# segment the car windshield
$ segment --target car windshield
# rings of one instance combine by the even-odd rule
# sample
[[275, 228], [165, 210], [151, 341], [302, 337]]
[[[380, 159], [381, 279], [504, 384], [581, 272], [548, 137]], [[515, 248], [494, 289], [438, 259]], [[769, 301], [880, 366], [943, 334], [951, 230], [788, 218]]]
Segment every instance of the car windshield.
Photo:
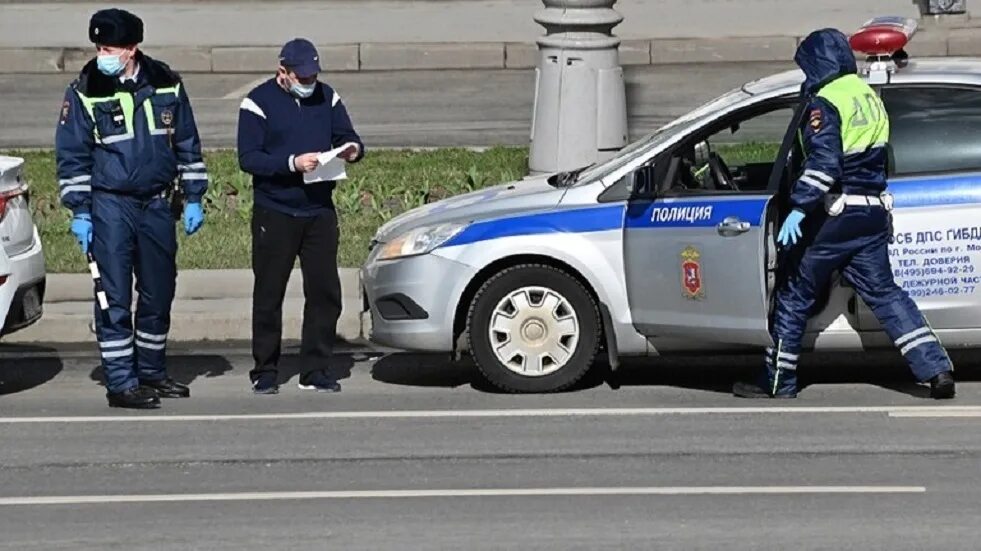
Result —
[[575, 185], [581, 185], [591, 182], [608, 174], [644, 155], [651, 149], [657, 146], [667, 137], [673, 134], [676, 129], [683, 126], [688, 126], [703, 119], [723, 107], [729, 105], [749, 96], [741, 87], [730, 91], [710, 101], [661, 127], [652, 133], [634, 142], [618, 152], [617, 155], [603, 162], [594, 164], [580, 173], [576, 179]]

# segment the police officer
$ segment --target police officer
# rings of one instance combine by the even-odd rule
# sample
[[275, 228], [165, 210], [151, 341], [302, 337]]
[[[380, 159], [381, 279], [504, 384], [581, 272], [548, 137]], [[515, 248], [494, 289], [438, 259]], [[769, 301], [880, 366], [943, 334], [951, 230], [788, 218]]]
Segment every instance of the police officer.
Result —
[[806, 76], [802, 91], [808, 103], [805, 122], [801, 131], [806, 158], [803, 172], [791, 190], [790, 202], [792, 209], [778, 233], [778, 243], [789, 248], [803, 238], [794, 268], [777, 293], [772, 332], [775, 346], [766, 350], [764, 371], [755, 383], [735, 383], [734, 394], [749, 398], [795, 398], [798, 392], [796, 372], [805, 328], [819, 294], [828, 286], [833, 271], [838, 271], [866, 303], [905, 358], [919, 382], [929, 381], [933, 398], [952, 398], [955, 391], [951, 362], [933, 330], [910, 297], [893, 280], [887, 248], [891, 237], [891, 195], [885, 193], [889, 120], [879, 96], [857, 74], [857, 66], [846, 36], [837, 30], [823, 29], [810, 34], [800, 45], [794, 58]]
[[[160, 398], [189, 397], [189, 388], [166, 377], [165, 353], [176, 280], [176, 251], [175, 215], [180, 216], [179, 192], [184, 196], [183, 216], [186, 234], [194, 234], [204, 221], [201, 199], [207, 187], [207, 176], [193, 114], [181, 78], [165, 64], [150, 58], [137, 49], [143, 38], [143, 23], [137, 16], [117, 8], [95, 12], [89, 23], [89, 39], [96, 45], [97, 57], [88, 63], [67, 90], [56, 132], [57, 166], [62, 204], [73, 212], [71, 228], [84, 254], [91, 254], [97, 264], [108, 301], [108, 309], [95, 308], [96, 329], [110, 406], [145, 409], [160, 407]], [[131, 294], [134, 273], [138, 298], [134, 329]], [[173, 184], [179, 177], [180, 191]]]

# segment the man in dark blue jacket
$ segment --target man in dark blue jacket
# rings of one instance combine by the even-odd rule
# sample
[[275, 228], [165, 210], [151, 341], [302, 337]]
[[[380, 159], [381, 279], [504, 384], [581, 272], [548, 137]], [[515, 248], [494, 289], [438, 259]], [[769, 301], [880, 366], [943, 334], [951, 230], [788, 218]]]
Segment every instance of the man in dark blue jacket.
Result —
[[299, 383], [300, 389], [337, 393], [341, 388], [328, 366], [341, 310], [341, 291], [337, 266], [338, 222], [332, 198], [335, 181], [305, 183], [304, 174], [316, 170], [320, 153], [343, 147], [340, 157], [349, 162], [358, 162], [364, 156], [364, 147], [338, 94], [328, 85], [317, 80], [321, 69], [316, 48], [306, 39], [293, 39], [282, 48], [277, 75], [253, 90], [241, 103], [238, 134], [238, 151], [241, 169], [253, 175], [255, 202], [252, 222], [254, 287], [253, 300], [253, 353], [255, 364], [250, 376], [256, 394], [277, 394], [278, 364], [281, 348], [282, 306], [289, 277], [296, 258], [300, 258], [305, 298], [301, 352], [302, 372]]
[[[56, 133], [56, 150], [61, 202], [74, 213], [71, 228], [84, 254], [91, 254], [98, 267], [108, 303], [106, 311], [96, 304], [96, 329], [111, 407], [154, 408], [160, 405], [159, 397], [189, 397], [189, 388], [166, 377], [165, 350], [176, 283], [177, 240], [171, 202], [175, 201], [173, 181], [178, 178], [186, 201], [184, 208], [185, 233], [194, 234], [203, 223], [202, 200], [208, 181], [193, 113], [180, 77], [166, 65], [143, 54], [137, 47], [143, 39], [143, 23], [137, 16], [123, 10], [109, 9], [93, 14], [88, 33], [99, 55], [86, 65], [66, 93]], [[134, 270], [138, 297], [134, 334], [131, 300]]]
[[808, 103], [806, 121], [800, 133], [806, 158], [803, 171], [790, 192], [791, 210], [778, 234], [778, 243], [789, 248], [804, 236], [803, 248], [788, 280], [777, 292], [772, 334], [775, 346], [766, 350], [764, 370], [756, 383], [736, 383], [733, 393], [746, 398], [793, 398], [797, 396], [797, 369], [803, 336], [819, 294], [828, 287], [832, 273], [837, 270], [867, 304], [908, 363], [919, 382], [930, 382], [932, 397], [944, 399], [954, 397], [953, 367], [939, 340], [914, 302], [894, 281], [888, 255], [891, 226], [892, 197], [886, 191], [887, 144], [889, 139], [889, 117], [878, 94], [858, 76], [855, 59], [846, 37], [835, 29], [823, 29], [810, 34], [800, 45], [794, 59], [807, 77], [801, 92]]

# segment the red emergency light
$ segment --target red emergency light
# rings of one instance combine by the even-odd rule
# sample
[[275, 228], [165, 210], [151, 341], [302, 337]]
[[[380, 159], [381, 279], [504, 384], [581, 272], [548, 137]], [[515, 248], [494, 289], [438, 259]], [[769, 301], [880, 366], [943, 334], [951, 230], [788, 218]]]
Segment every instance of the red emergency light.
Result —
[[904, 48], [916, 32], [917, 24], [915, 20], [901, 17], [880, 17], [871, 19], [863, 25], [851, 36], [849, 41], [851, 48], [855, 51], [863, 53], [871, 57], [883, 57], [890, 56]]

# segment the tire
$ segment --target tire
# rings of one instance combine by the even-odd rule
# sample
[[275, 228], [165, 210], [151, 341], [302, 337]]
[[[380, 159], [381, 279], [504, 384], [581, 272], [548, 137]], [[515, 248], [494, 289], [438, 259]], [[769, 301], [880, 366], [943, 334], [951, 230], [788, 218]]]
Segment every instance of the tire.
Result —
[[525, 264], [505, 269], [488, 279], [476, 293], [469, 309], [467, 331], [470, 351], [479, 370], [490, 383], [502, 390], [515, 393], [539, 393], [556, 392], [569, 388], [582, 378], [591, 368], [601, 340], [601, 326], [599, 310], [593, 297], [579, 281], [562, 270], [547, 265]]

